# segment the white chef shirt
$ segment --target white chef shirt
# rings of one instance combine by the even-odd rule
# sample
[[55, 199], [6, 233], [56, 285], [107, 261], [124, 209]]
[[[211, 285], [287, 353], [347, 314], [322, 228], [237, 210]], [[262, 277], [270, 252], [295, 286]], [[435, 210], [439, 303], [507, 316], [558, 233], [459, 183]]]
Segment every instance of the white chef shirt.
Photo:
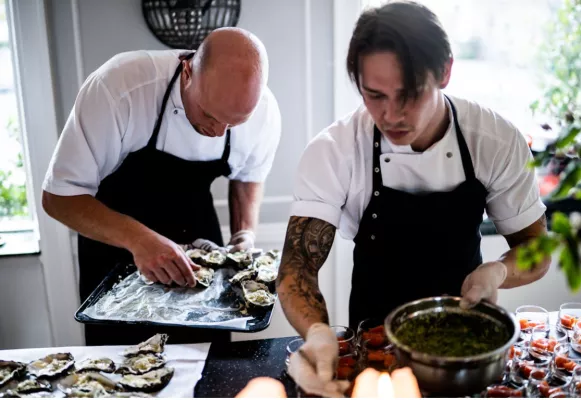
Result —
[[[362, 216], [370, 200], [372, 191], [373, 131], [374, 123], [365, 106], [361, 105], [358, 109], [320, 132], [308, 145], [300, 160], [294, 190], [294, 201], [291, 207], [291, 215], [316, 218], [323, 220], [337, 227], [344, 238], [353, 239], [357, 233]], [[524, 136], [509, 122], [496, 113], [473, 102], [449, 96], [457, 110], [459, 124], [470, 152], [476, 177], [488, 191], [486, 212], [500, 234], [507, 235], [526, 228], [542, 216], [546, 208], [541, 201], [535, 171], [527, 166], [532, 156]], [[424, 152], [414, 152], [410, 146], [399, 146], [392, 143], [382, 134], [380, 164], [383, 185], [398, 190], [414, 193], [451, 191], [466, 179], [463, 168], [454, 124], [452, 121], [443, 138]], [[450, 122], [454, 118], [450, 109]]]
[[[54, 194], [67, 196], [87, 194], [95, 195], [101, 181], [119, 167], [128, 154], [145, 147], [152, 134], [164, 94], [179, 63], [180, 50], [160, 51], [133, 51], [116, 55], [89, 76], [82, 86], [59, 140], [44, 181], [43, 189]], [[271, 169], [281, 132], [281, 119], [277, 101], [269, 89], [265, 88], [261, 99], [249, 120], [241, 125], [231, 128], [231, 153], [228, 161], [232, 171], [229, 178], [245, 182], [263, 182]], [[190, 161], [207, 161], [221, 158], [224, 149], [226, 136], [218, 138], [206, 137], [196, 132], [186, 117], [181, 97], [178, 77], [169, 98], [156, 145], [157, 149]]]

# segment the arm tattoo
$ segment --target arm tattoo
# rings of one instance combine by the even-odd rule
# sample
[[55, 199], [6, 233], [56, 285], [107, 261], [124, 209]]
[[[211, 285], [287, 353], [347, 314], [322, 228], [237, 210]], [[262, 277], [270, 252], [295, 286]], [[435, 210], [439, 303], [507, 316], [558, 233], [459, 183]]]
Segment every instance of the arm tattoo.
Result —
[[308, 318], [313, 317], [322, 321], [328, 323], [328, 315], [325, 302], [318, 285], [318, 272], [326, 260], [333, 244], [336, 228], [332, 225], [319, 219], [302, 217], [291, 217], [289, 223], [277, 282], [277, 286], [284, 285], [284, 291], [280, 293], [282, 301], [286, 300], [292, 302], [293, 312]]
[[544, 213], [543, 216], [535, 222], [526, 228], [518, 232], [505, 236], [508, 243], [511, 248], [515, 247], [537, 237], [538, 237], [546, 233], [547, 229], [547, 219]]

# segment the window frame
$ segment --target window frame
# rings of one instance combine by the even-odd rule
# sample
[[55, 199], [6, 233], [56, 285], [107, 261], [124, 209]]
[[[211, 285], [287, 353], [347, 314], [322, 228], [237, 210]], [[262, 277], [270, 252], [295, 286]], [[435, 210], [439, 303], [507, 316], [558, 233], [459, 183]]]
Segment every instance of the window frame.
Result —
[[46, 306], [49, 316], [52, 346], [83, 345], [82, 326], [72, 318], [79, 305], [78, 287], [73, 257], [71, 238], [69, 229], [46, 214], [40, 207], [43, 181], [59, 136], [56, 116], [52, 67], [49, 50], [49, 40], [46, 7], [44, 0], [21, 1], [17, 0], [6, 0], [7, 17], [9, 25], [19, 110], [21, 117], [21, 129], [30, 190], [29, 206], [38, 224], [41, 269], [47, 294]]

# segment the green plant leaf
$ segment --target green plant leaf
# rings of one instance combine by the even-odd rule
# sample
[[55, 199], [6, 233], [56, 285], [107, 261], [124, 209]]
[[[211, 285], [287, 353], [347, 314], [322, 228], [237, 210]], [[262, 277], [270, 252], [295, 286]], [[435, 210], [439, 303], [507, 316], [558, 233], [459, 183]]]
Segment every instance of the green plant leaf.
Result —
[[572, 235], [572, 228], [570, 224], [569, 218], [562, 212], [556, 212], [552, 215], [551, 226], [551, 230], [564, 236]]
[[578, 126], [572, 125], [568, 125], [563, 131], [560, 136], [555, 143], [556, 148], [562, 149], [572, 144], [578, 135], [581, 130]]
[[581, 181], [581, 165], [577, 162], [571, 162], [564, 170], [560, 177], [560, 181], [556, 189], [551, 193], [549, 197], [554, 200], [557, 200], [565, 198], [569, 196], [569, 192], [572, 188], [576, 186], [579, 181]]

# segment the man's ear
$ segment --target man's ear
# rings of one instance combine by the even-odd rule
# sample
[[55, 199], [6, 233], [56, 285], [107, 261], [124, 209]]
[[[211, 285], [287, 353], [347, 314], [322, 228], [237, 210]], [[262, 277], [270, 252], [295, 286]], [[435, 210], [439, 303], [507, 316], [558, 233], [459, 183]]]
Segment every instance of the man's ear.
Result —
[[442, 89], [446, 88], [449, 83], [451, 77], [451, 73], [452, 67], [454, 61], [453, 57], [451, 57], [448, 62], [446, 62], [442, 76], [442, 79], [440, 85], [440, 89]]
[[181, 60], [182, 64], [183, 68], [182, 67], [182, 72], [186, 81], [190, 80], [192, 77], [192, 69], [191, 60]]

